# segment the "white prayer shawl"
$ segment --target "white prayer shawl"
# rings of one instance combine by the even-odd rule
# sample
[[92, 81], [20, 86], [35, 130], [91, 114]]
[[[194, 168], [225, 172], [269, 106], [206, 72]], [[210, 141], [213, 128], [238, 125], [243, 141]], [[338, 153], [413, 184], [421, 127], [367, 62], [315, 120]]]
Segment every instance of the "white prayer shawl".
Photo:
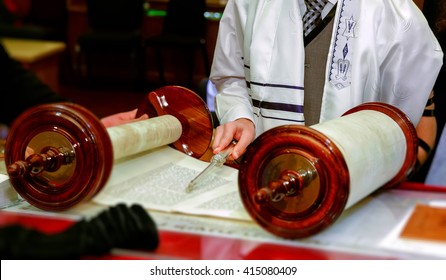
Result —
[[[420, 10], [411, 0], [340, 0], [337, 5], [331, 44], [328, 56], [320, 122], [338, 117], [351, 108], [369, 101], [377, 101], [389, 103], [399, 108], [408, 115], [414, 125], [418, 123], [441, 66], [443, 53]], [[216, 86], [218, 93], [215, 101], [217, 114], [222, 124], [241, 118], [251, 119], [255, 123], [257, 135], [271, 128], [286, 124], [305, 124], [303, 112], [304, 96], [304, 52], [302, 22], [302, 16], [305, 11], [304, 1], [280, 0], [228, 0], [220, 25], [210, 79]]]

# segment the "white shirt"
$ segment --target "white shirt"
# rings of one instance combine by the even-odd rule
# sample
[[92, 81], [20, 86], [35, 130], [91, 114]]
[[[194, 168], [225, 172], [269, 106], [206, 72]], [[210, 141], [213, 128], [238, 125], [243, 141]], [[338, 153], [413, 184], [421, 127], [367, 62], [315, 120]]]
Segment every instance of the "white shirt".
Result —
[[[377, 101], [394, 105], [403, 111], [415, 125], [418, 123], [441, 66], [443, 53], [419, 8], [410, 0], [341, 0], [329, 2], [333, 5], [337, 3], [333, 32], [326, 70], [324, 90], [321, 109], [321, 121], [339, 117], [349, 109], [366, 102]], [[276, 0], [229, 0], [221, 21], [210, 79], [216, 86], [218, 93], [216, 97], [216, 111], [222, 124], [240, 118], [249, 118], [256, 124], [257, 135], [275, 126], [287, 124], [305, 124], [303, 109], [304, 90], [303, 86], [304, 52], [302, 29], [302, 17], [305, 8], [304, 1]], [[329, 6], [323, 12], [328, 14]]]

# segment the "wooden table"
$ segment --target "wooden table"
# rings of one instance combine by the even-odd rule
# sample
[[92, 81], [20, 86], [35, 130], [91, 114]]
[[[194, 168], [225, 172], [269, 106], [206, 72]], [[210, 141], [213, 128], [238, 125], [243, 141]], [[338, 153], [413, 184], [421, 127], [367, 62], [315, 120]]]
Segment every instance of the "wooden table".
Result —
[[66, 48], [66, 44], [63, 42], [38, 40], [3, 38], [2, 43], [11, 57], [20, 62], [28, 69], [32, 71], [45, 83], [52, 88], [55, 92], [59, 92], [59, 74], [60, 58]]

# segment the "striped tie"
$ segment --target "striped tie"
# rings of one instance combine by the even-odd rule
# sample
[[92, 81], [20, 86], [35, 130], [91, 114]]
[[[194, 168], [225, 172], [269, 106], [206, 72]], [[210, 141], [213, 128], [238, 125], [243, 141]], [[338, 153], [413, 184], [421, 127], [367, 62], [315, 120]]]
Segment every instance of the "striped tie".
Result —
[[325, 5], [327, 4], [328, 0], [305, 0], [305, 3], [307, 7], [307, 10], [303, 17], [303, 24], [304, 36], [307, 36], [319, 23], [322, 19], [321, 16], [321, 12]]

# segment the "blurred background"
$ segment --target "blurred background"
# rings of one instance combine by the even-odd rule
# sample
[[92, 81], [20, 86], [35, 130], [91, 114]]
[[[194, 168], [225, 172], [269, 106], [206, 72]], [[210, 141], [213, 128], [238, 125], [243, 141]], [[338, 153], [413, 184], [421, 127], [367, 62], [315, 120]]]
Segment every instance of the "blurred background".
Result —
[[32, 70], [44, 81], [62, 95], [90, 109], [99, 117], [135, 108], [147, 92], [164, 85], [178, 85], [187, 87], [195, 91], [206, 101], [207, 83], [217, 35], [218, 23], [227, 1], [221, 0], [0, 0], [0, 38], [10, 55]]

